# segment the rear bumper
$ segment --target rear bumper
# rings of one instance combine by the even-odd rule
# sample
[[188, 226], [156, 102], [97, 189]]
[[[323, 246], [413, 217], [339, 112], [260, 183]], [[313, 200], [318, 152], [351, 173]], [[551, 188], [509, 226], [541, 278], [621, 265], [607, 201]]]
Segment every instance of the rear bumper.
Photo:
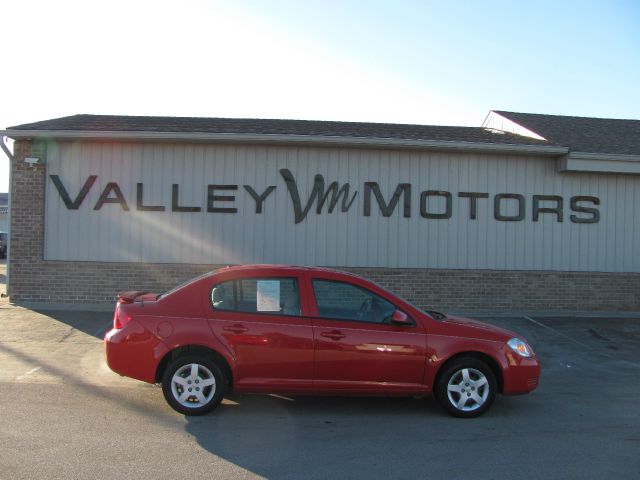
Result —
[[156, 383], [156, 370], [159, 363], [168, 350], [164, 343], [134, 320], [121, 329], [111, 329], [105, 336], [104, 341], [106, 361], [111, 370], [118, 374], [151, 383]]

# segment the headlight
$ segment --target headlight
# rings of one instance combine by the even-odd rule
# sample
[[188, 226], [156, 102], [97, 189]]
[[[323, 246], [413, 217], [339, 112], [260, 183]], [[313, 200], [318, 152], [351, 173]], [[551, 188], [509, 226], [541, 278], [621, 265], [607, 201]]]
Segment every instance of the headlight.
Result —
[[516, 338], [512, 338], [506, 343], [512, 350], [518, 354], [523, 357], [530, 357], [534, 354], [532, 350], [523, 340]]

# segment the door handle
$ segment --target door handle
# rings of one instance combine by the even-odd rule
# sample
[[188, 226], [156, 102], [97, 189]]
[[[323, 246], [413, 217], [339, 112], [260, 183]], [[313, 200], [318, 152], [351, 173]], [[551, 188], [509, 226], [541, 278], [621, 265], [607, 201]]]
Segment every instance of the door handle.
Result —
[[234, 325], [223, 327], [223, 330], [229, 332], [237, 334], [245, 333], [249, 329], [241, 324], [234, 324]]
[[321, 332], [320, 336], [328, 338], [335, 340], [343, 339], [346, 335], [341, 332], [337, 330], [332, 330], [334, 331], [326, 332]]

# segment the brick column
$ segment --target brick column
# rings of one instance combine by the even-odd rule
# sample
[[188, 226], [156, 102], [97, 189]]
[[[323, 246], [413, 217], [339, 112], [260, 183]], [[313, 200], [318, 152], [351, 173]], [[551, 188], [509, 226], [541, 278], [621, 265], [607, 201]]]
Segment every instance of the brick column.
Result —
[[46, 164], [31, 166], [23, 160], [31, 154], [31, 141], [20, 140], [14, 142], [14, 156], [11, 166], [12, 172], [10, 190], [11, 199], [10, 226], [11, 243], [9, 288], [8, 292], [12, 301], [21, 300], [21, 292], [27, 292], [38, 284], [42, 269], [44, 246], [44, 217], [45, 195]]

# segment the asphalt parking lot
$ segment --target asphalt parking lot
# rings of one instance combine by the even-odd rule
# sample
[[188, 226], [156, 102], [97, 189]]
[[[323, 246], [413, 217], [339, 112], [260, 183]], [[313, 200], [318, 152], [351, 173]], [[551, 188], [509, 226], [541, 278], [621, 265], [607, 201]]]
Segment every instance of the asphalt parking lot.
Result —
[[111, 313], [70, 311], [48, 312], [15, 307], [3, 301], [0, 310], [0, 479], [114, 478], [288, 478], [292, 479], [357, 478], [462, 478], [485, 479], [508, 478], [637, 478], [640, 470], [640, 354], [640, 318], [519, 316], [483, 318], [521, 333], [530, 340], [544, 364], [541, 385], [533, 394], [519, 397], [499, 397], [490, 412], [476, 420], [458, 420], [445, 415], [433, 399], [239, 396], [226, 399], [220, 408], [208, 416], [191, 418], [177, 414], [166, 405], [159, 388], [113, 375], [103, 361], [101, 339], [111, 322]]

